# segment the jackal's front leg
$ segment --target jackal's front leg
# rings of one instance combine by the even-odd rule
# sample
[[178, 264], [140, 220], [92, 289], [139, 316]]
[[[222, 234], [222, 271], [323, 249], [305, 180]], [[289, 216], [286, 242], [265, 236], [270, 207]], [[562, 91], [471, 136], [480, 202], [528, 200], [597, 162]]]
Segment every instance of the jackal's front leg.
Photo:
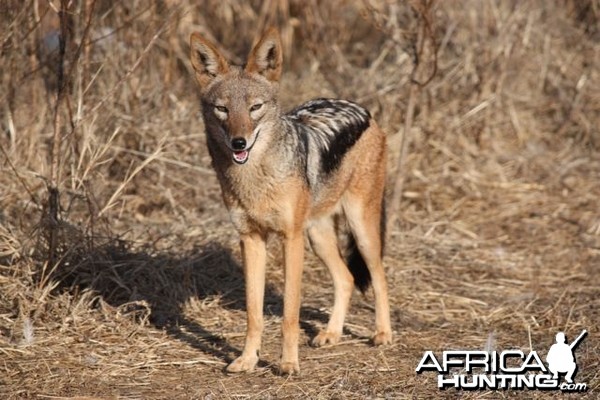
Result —
[[304, 245], [304, 238], [302, 232], [300, 231], [286, 237], [284, 242], [285, 262], [284, 307], [282, 329], [282, 337], [283, 341], [280, 371], [283, 374], [290, 374], [299, 372], [298, 349], [298, 345], [300, 329], [299, 324], [300, 303], [301, 299], [301, 283], [303, 267]]
[[259, 353], [263, 328], [263, 304], [265, 284], [266, 247], [264, 237], [258, 233], [251, 233], [241, 235], [241, 245], [243, 257], [246, 293], [247, 325], [247, 331], [245, 345], [242, 354], [227, 367], [227, 372], [241, 372], [253, 370], [259, 359]]

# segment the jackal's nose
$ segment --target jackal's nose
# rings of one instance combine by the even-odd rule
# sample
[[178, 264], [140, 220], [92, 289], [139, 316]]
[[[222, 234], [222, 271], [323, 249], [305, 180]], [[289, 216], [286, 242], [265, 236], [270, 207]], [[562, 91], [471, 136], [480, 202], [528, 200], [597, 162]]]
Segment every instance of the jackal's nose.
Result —
[[234, 151], [235, 150], [244, 150], [246, 146], [246, 139], [238, 137], [231, 140], [231, 145]]

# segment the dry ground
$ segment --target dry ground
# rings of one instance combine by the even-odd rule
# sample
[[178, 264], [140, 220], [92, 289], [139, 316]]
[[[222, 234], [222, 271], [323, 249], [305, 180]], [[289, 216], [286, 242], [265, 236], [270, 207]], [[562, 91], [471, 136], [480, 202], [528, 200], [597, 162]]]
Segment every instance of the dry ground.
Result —
[[374, 323], [372, 295], [355, 293], [342, 344], [316, 350], [306, 344], [327, 319], [334, 294], [327, 272], [309, 251], [304, 274], [300, 376], [280, 377], [276, 373], [280, 342], [282, 271], [278, 241], [271, 242], [262, 361], [254, 373], [227, 376], [222, 369], [242, 350], [245, 325], [244, 292], [236, 234], [230, 225], [208, 157], [187, 56], [186, 37], [195, 29], [214, 37], [238, 63], [261, 28], [272, 23], [281, 27], [288, 57], [280, 96], [285, 109], [317, 95], [352, 98], [367, 106], [389, 135], [390, 187], [396, 175], [417, 17], [409, 5], [374, 1], [304, 2], [207, 1], [203, 3], [138, 0], [120, 3], [90, 0], [73, 3], [69, 16], [71, 44], [67, 49], [68, 96], [59, 109], [60, 167], [55, 180], [60, 193], [59, 220], [52, 219], [48, 188], [52, 184], [51, 149], [56, 140], [54, 120], [56, 57], [46, 53], [58, 24], [54, 10], [45, 2], [6, 1], [1, 7], [2, 74], [0, 151], [0, 397], [9, 399], [116, 398], [122, 399], [355, 398], [451, 398], [558, 397], [561, 393], [505, 391], [495, 392], [438, 391], [433, 373], [414, 373], [424, 350], [537, 350], [543, 358], [560, 330], [571, 340], [586, 328], [590, 333], [576, 351], [579, 370], [575, 381], [587, 383], [589, 391], [569, 397], [596, 398], [600, 386], [600, 203], [600, 38], [598, 1], [443, 1], [433, 9], [433, 29], [438, 45], [438, 75], [418, 94], [409, 150], [403, 171], [405, 181], [398, 223], [391, 229], [385, 259], [389, 280], [395, 341], [390, 347], [374, 348], [367, 343]]

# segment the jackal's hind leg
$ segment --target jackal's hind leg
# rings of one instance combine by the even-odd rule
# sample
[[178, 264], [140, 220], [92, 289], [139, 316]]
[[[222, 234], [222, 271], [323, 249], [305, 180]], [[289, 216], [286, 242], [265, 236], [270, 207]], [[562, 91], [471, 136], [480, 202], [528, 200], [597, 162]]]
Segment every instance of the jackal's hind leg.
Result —
[[360, 252], [366, 263], [370, 273], [375, 297], [376, 331], [372, 341], [374, 345], [390, 344], [392, 340], [388, 292], [386, 279], [382, 261], [382, 242], [380, 226], [381, 208], [377, 202], [366, 202], [360, 196], [354, 195], [347, 198], [343, 207]]
[[327, 267], [332, 277], [335, 291], [334, 304], [328, 324], [326, 329], [322, 331], [312, 340], [312, 344], [317, 347], [329, 344], [334, 344], [338, 343], [342, 333], [344, 321], [349, 305], [353, 289], [353, 277], [344, 262], [339, 252], [333, 218], [331, 217], [325, 217], [314, 222], [309, 226], [308, 233], [313, 250], [316, 254]]

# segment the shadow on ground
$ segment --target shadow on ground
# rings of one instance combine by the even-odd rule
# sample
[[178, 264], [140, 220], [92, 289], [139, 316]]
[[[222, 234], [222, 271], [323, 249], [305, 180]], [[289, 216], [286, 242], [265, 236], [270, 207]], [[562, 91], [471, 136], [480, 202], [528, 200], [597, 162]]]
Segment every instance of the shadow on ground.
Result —
[[[72, 292], [91, 289], [98, 293], [105, 302], [125, 313], [147, 317], [152, 325], [167, 332], [172, 337], [183, 342], [204, 353], [228, 362], [241, 353], [241, 349], [234, 347], [219, 333], [211, 331], [184, 314], [185, 303], [194, 298], [200, 302], [217, 298], [224, 309], [245, 311], [245, 298], [243, 269], [230, 250], [218, 243], [212, 242], [184, 253], [175, 250], [171, 252], [157, 251], [150, 249], [133, 249], [124, 241], [110, 240], [101, 245], [93, 245], [80, 238], [79, 245], [73, 246], [63, 254], [62, 260], [52, 278], [60, 282], [59, 290]], [[314, 308], [304, 307], [301, 311], [301, 328], [312, 338], [317, 332], [315, 322], [325, 323], [328, 316]], [[273, 287], [267, 283], [265, 294], [265, 309], [267, 315], [281, 316], [283, 299]], [[238, 323], [246, 324], [245, 317]]]

